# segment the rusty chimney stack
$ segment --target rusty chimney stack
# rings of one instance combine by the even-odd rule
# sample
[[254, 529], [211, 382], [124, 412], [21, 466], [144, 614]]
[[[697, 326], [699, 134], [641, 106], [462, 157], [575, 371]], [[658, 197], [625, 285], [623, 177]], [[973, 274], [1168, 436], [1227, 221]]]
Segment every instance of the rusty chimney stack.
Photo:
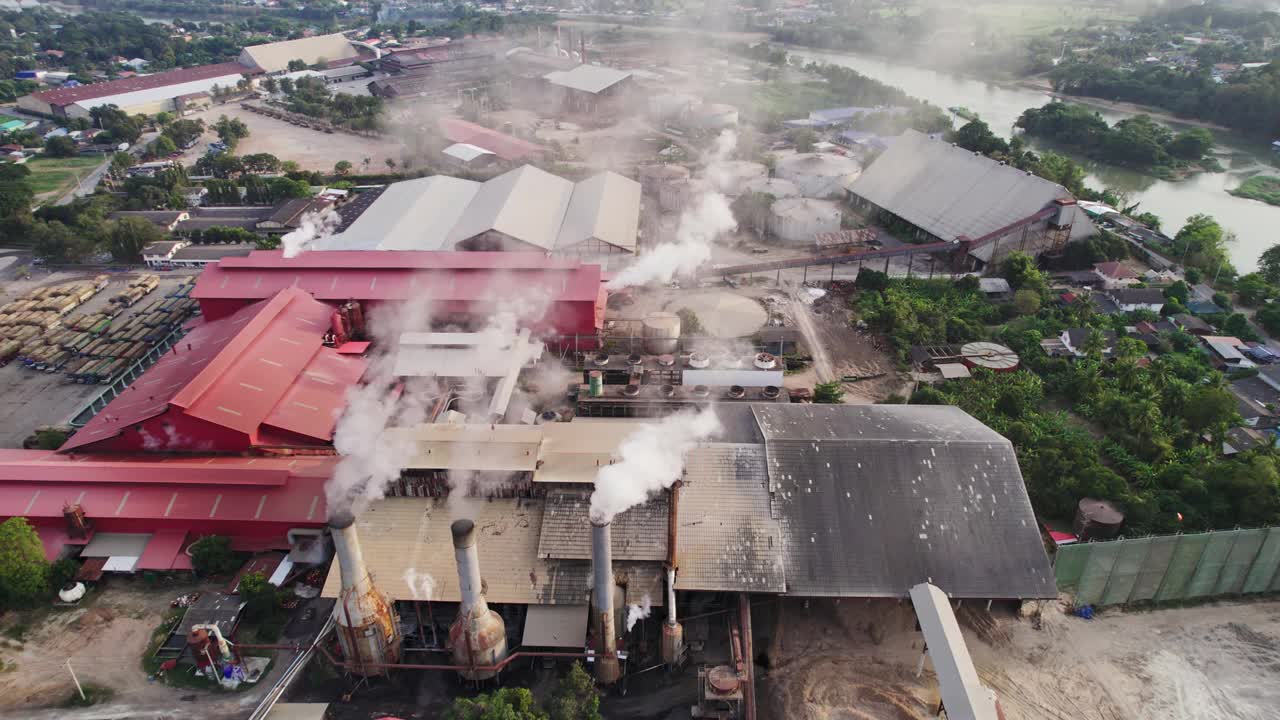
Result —
[[508, 650], [504, 622], [500, 615], [488, 608], [479, 566], [475, 526], [472, 520], [460, 519], [451, 524], [451, 530], [459, 578], [460, 605], [458, 615], [450, 629], [449, 635], [455, 664], [469, 668], [459, 672], [467, 680], [486, 680], [498, 674], [496, 670], [476, 670], [476, 666], [493, 666], [505, 658]]
[[339, 642], [345, 659], [353, 673], [367, 676], [384, 674], [388, 669], [381, 666], [398, 662], [402, 639], [400, 635], [398, 620], [389, 601], [375, 586], [364, 562], [358, 536], [354, 524], [354, 516], [348, 511], [340, 511], [330, 516], [328, 524], [333, 540], [341, 578], [341, 591], [334, 610]]
[[592, 528], [593, 590], [592, 595], [593, 623], [598, 645], [598, 652], [595, 662], [596, 677], [599, 684], [610, 685], [620, 677], [620, 667], [617, 655], [617, 639], [615, 627], [614, 590], [615, 585], [612, 568], [611, 529], [610, 523], [599, 524], [593, 521]]
[[665, 568], [667, 587], [667, 618], [662, 628], [661, 643], [661, 651], [662, 661], [669, 666], [674, 666], [680, 663], [683, 653], [683, 628], [677, 619], [675, 584], [677, 566], [678, 516], [679, 493], [683, 481], [677, 481], [671, 486], [669, 498], [668, 537], [668, 552]]

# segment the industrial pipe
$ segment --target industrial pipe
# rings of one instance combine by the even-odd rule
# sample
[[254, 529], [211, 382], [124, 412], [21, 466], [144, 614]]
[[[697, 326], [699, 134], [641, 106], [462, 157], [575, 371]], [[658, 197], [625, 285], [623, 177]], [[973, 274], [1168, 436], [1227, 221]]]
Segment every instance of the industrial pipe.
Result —
[[592, 541], [593, 581], [592, 604], [600, 653], [594, 662], [597, 681], [604, 685], [613, 684], [620, 676], [620, 667], [617, 657], [617, 644], [613, 598], [614, 584], [612, 569], [611, 527], [609, 523], [597, 523], [592, 521]]
[[756, 720], [756, 689], [754, 675], [754, 660], [752, 638], [751, 605], [748, 594], [744, 592], [739, 594], [739, 618], [742, 629], [742, 656], [745, 676], [744, 705], [744, 720]]
[[465, 615], [473, 611], [488, 612], [487, 604], [482, 593], [482, 581], [479, 565], [474, 522], [470, 520], [460, 519], [451, 524], [451, 530], [460, 584], [460, 606], [459, 613]]

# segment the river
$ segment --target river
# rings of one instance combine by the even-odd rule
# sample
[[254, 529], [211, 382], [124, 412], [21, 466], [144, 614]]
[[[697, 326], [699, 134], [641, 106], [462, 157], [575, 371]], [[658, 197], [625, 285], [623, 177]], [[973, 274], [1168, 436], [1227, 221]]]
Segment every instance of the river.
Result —
[[[1267, 169], [1269, 174], [1280, 174], [1270, 163], [1270, 149], [1263, 143], [1252, 142], [1231, 134], [1218, 132], [1216, 153], [1227, 171], [1222, 173], [1202, 173], [1174, 183], [1124, 169], [1076, 157], [1088, 169], [1090, 186], [1109, 187], [1126, 193], [1132, 202], [1140, 203], [1140, 211], [1149, 211], [1162, 218], [1162, 229], [1172, 236], [1191, 214], [1202, 213], [1211, 215], [1238, 238], [1230, 247], [1231, 262], [1242, 272], [1255, 270], [1259, 254], [1280, 240], [1280, 207], [1231, 196], [1224, 190], [1237, 187], [1245, 178]], [[979, 114], [995, 133], [1009, 138], [1015, 121], [1026, 108], [1041, 106], [1052, 99], [1051, 94], [1020, 86], [999, 85], [868, 56], [854, 54], [790, 49], [793, 56], [845, 66], [941, 107], [964, 106]], [[1111, 124], [1132, 114], [1093, 107]]]

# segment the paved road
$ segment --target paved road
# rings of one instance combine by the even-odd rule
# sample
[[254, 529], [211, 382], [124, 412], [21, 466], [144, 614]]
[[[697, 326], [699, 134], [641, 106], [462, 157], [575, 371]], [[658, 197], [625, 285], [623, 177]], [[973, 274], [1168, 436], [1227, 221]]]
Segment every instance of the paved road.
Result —
[[[78, 186], [73, 188], [56, 201], [54, 205], [66, 205], [81, 197], [92, 195], [110, 167], [111, 154], [105, 154], [103, 163], [81, 180]], [[127, 151], [134, 155], [141, 155], [149, 142], [160, 135], [154, 132], [142, 135], [139, 140]]]

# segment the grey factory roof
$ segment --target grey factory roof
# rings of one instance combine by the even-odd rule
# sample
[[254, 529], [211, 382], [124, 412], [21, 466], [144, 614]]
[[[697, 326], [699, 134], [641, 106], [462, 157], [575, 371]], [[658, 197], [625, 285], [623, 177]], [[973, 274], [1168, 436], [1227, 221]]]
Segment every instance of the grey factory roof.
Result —
[[346, 37], [339, 33], [330, 34], [269, 43], [243, 48], [238, 61], [246, 67], [257, 68], [268, 73], [284, 71], [291, 60], [300, 59], [309, 66], [322, 61], [330, 62], [355, 57], [359, 53]]
[[581, 64], [571, 69], [562, 71], [558, 70], [546, 74], [544, 78], [553, 84], [571, 89], [594, 94], [599, 93], [631, 77], [631, 73], [603, 66], [591, 64]]
[[977, 238], [1039, 212], [1057, 199], [1072, 197], [1063, 186], [909, 129], [847, 187], [849, 192], [868, 201], [943, 240], [954, 240], [960, 237]]
[[434, 176], [391, 184], [344, 231], [317, 242], [315, 250], [452, 250], [460, 242], [493, 230], [547, 252], [569, 247], [591, 238], [634, 252], [639, 222], [641, 191], [638, 182], [607, 171], [575, 183], [526, 164], [482, 183], [445, 176]]
[[[590, 491], [569, 487], [551, 489], [546, 496], [542, 527], [538, 542], [538, 556], [549, 559], [573, 559], [586, 560], [591, 558], [591, 527], [589, 521]], [[620, 560], [637, 560], [660, 561], [665, 559], [667, 554], [667, 533], [669, 506], [664, 494], [645, 503], [631, 508], [615, 517], [611, 534], [614, 558]]]
[[949, 406], [833, 406], [780, 404], [751, 406], [765, 439], [772, 513], [782, 523], [788, 594], [812, 596], [904, 596], [918, 582], [931, 582], [955, 597], [1054, 597], [1055, 585], [1011, 442], [957, 408]]

